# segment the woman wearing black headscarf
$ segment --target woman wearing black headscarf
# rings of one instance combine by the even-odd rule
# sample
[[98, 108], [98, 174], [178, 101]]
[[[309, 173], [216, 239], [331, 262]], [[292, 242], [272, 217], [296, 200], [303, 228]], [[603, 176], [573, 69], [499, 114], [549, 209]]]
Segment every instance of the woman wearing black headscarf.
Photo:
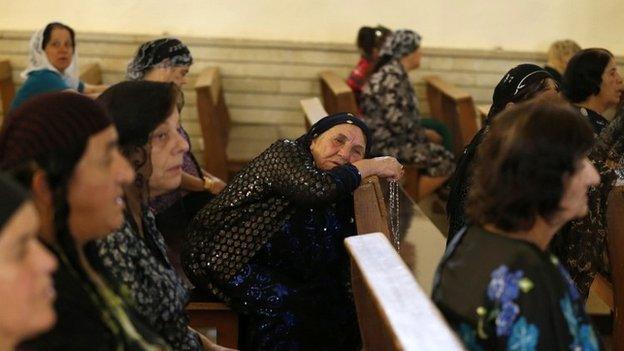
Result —
[[449, 227], [447, 243], [451, 241], [452, 237], [463, 227], [467, 224], [465, 213], [465, 203], [472, 179], [472, 172], [473, 162], [479, 146], [497, 115], [507, 107], [520, 102], [532, 99], [538, 96], [549, 95], [557, 95], [559, 91], [558, 85], [548, 72], [534, 64], [521, 64], [508, 71], [497, 85], [493, 94], [493, 102], [484, 125], [474, 137], [465, 149], [457, 164], [457, 168], [450, 181], [451, 190], [447, 205], [447, 213], [449, 220]]
[[5, 174], [0, 174], [0, 234], [0, 312], [0, 351], [12, 351], [21, 340], [51, 328], [57, 318], [53, 306], [55, 292], [52, 280], [52, 273], [57, 265], [56, 261], [38, 240], [36, 235], [39, 230], [39, 217], [35, 208], [26, 191], [17, 184]]
[[361, 120], [350, 114], [343, 113], [326, 117], [315, 124], [309, 132], [296, 140], [279, 140], [248, 164], [220, 195], [199, 212], [189, 228], [188, 241], [183, 251], [183, 264], [191, 281], [199, 287], [210, 290], [225, 301], [245, 318], [242, 350], [356, 350], [360, 342], [354, 307], [350, 291], [348, 257], [342, 243], [344, 238], [355, 234], [352, 193], [360, 183], [361, 179], [370, 175], [398, 179], [403, 171], [401, 165], [392, 157], [365, 158], [369, 154], [371, 139], [370, 131]]

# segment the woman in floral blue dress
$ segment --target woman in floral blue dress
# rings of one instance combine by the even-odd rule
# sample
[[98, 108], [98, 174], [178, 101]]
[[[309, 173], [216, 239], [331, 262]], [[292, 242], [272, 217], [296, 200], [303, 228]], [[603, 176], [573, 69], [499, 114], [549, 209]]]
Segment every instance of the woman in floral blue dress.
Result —
[[598, 174], [586, 155], [592, 144], [593, 136], [589, 123], [581, 118], [572, 107], [562, 102], [535, 101], [514, 107], [502, 113], [493, 124], [478, 152], [474, 180], [468, 196], [467, 213], [472, 223], [452, 240], [439, 266], [433, 293], [433, 299], [469, 350], [602, 350], [600, 342], [584, 310], [582, 298], [566, 270], [548, 250], [549, 243], [556, 232], [571, 219], [582, 217], [587, 213], [587, 190], [599, 182]]

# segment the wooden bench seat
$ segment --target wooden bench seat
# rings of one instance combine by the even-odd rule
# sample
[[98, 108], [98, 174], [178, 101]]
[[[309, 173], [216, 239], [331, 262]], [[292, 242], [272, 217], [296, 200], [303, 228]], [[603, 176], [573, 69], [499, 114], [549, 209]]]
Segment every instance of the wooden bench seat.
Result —
[[218, 344], [225, 347], [234, 348], [238, 348], [239, 322], [238, 315], [225, 304], [212, 295], [193, 290], [191, 294], [191, 299], [186, 309], [190, 320], [190, 326], [198, 331], [203, 329], [210, 328], [216, 329], [217, 339]]
[[[612, 338], [614, 351], [624, 351], [624, 218], [622, 214], [624, 213], [624, 186], [618, 186], [613, 188], [609, 196], [607, 206], [607, 223], [608, 227], [607, 240], [609, 253], [611, 273], [611, 285], [604, 284], [612, 289], [610, 306], [614, 313], [613, 329]], [[598, 277], [601, 279], [608, 283], [604, 277]]]
[[323, 105], [328, 114], [333, 114], [341, 112], [349, 112], [355, 114], [359, 113], [354, 93], [346, 83], [344, 79], [332, 71], [322, 71], [319, 75], [321, 94], [323, 101]]
[[304, 124], [307, 132], [317, 121], [328, 115], [327, 111], [326, 111], [318, 97], [300, 100], [300, 105], [304, 113]]
[[447, 324], [444, 318], [419, 285], [383, 233], [373, 233], [346, 238], [345, 244], [351, 258], [352, 270], [352, 285], [364, 350], [464, 350], [463, 346]]
[[427, 98], [429, 105], [432, 117], [444, 123], [449, 129], [453, 135], [453, 146], [455, 155], [460, 157], [466, 145], [470, 142], [477, 131], [477, 120], [475, 106], [471, 95], [437, 76], [427, 76], [422, 79], [425, 81]]
[[95, 85], [100, 85], [103, 83], [102, 72], [99, 63], [89, 63], [91, 64], [83, 65], [80, 69], [80, 74], [79, 76], [81, 81], [88, 84]]
[[[15, 85], [12, 78], [12, 67], [9, 60], [0, 60], [0, 97], [2, 105], [2, 116], [4, 116], [8, 113], [10, 105], [15, 95]], [[2, 124], [2, 120], [0, 117], [0, 125]]]

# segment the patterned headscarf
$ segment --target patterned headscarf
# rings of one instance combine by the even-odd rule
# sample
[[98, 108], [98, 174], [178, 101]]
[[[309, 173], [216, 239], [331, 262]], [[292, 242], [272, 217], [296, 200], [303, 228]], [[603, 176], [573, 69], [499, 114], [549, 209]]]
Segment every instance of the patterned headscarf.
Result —
[[411, 30], [405, 29], [399, 29], [392, 33], [385, 41], [380, 51], [380, 56], [390, 56], [395, 59], [399, 59], [417, 50], [420, 46], [421, 40], [421, 36], [417, 33]]
[[47, 69], [58, 73], [69, 87], [77, 90], [80, 83], [78, 69], [78, 56], [76, 46], [74, 45], [71, 63], [65, 70], [64, 72], [61, 72], [52, 65], [49, 61], [43, 47], [43, 35], [46, 27], [39, 30], [32, 35], [29, 45], [29, 58], [27, 68], [20, 73], [21, 78], [25, 80], [31, 72]]
[[129, 80], [142, 80], [148, 70], [157, 67], [170, 67], [192, 65], [193, 59], [189, 50], [186, 45], [176, 38], [162, 38], [155, 40], [146, 42], [141, 44], [135, 56], [128, 65], [126, 71], [126, 78]]

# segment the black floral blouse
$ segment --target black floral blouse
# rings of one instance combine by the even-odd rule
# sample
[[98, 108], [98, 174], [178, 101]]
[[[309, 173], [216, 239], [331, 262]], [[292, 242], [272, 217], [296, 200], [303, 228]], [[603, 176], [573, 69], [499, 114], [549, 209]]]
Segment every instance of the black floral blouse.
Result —
[[567, 272], [555, 256], [526, 241], [514, 239], [488, 232], [478, 227], [470, 227], [467, 231], [459, 233], [450, 245], [440, 264], [434, 284], [433, 299], [468, 350], [593, 350], [603, 349], [597, 335], [584, 310], [584, 302]]
[[372, 146], [373, 154], [393, 156], [402, 162], [416, 165], [422, 173], [431, 176], [443, 176], [450, 175], [454, 170], [453, 155], [441, 145], [428, 141], [425, 135], [425, 131], [420, 122], [420, 116], [419, 105], [413, 88], [407, 74], [398, 60], [393, 60], [371, 75], [363, 89], [359, 105], [364, 115], [364, 119], [373, 133], [374, 142]]
[[127, 219], [121, 229], [95, 242], [98, 254], [104, 267], [110, 275], [112, 279], [128, 289], [139, 312], [161, 336], [177, 350], [202, 350], [200, 342], [196, 333], [188, 329], [189, 319], [185, 311], [189, 298], [189, 293], [167, 259], [166, 247], [162, 236], [156, 227], [154, 217], [150, 211], [144, 211], [143, 221], [144, 237], [140, 236]]
[[551, 245], [551, 249], [561, 260], [564, 265], [569, 271], [583, 297], [587, 298], [593, 280], [598, 272], [610, 276], [610, 271], [608, 253], [607, 230], [607, 220], [606, 216], [608, 196], [615, 185], [621, 184], [624, 180], [624, 114], [620, 114], [609, 124], [603, 117], [588, 109], [590, 121], [597, 135], [596, 142], [588, 156], [600, 175], [601, 180], [600, 184], [590, 189], [588, 195], [588, 214], [584, 217], [573, 221], [557, 234]]

